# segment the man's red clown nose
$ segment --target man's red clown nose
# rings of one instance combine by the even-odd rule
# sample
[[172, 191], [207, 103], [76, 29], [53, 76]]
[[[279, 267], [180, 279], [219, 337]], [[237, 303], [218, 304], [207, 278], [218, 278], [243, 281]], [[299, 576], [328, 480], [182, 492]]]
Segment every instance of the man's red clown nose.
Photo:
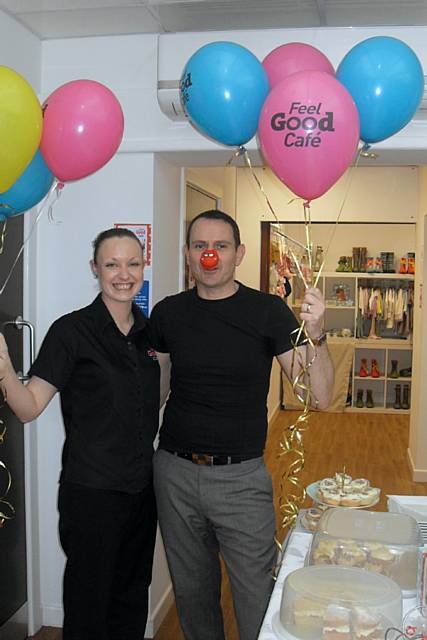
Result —
[[214, 250], [206, 250], [202, 253], [200, 258], [200, 262], [202, 266], [205, 270], [210, 270], [214, 269], [217, 265], [219, 259], [217, 250], [213, 249]]

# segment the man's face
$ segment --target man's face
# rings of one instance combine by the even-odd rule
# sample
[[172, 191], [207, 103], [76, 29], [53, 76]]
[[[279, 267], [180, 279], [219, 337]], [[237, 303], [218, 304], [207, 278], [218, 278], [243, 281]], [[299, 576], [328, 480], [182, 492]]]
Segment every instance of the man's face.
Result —
[[[243, 244], [236, 248], [234, 240], [232, 227], [226, 221], [201, 218], [192, 226], [189, 249], [186, 246], [186, 255], [189, 267], [197, 284], [210, 289], [227, 289], [234, 281], [235, 269], [242, 261], [245, 250]], [[212, 269], [204, 269], [200, 262], [200, 258], [203, 252], [215, 248], [219, 257], [217, 266]]]

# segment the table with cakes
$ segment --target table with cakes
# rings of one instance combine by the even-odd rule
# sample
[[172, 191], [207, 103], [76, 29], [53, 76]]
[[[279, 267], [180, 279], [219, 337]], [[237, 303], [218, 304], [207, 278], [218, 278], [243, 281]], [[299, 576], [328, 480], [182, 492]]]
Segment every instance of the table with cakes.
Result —
[[372, 487], [368, 479], [352, 477], [345, 473], [337, 473], [332, 477], [322, 479], [306, 488], [307, 494], [313, 501], [313, 508], [300, 510], [296, 524], [287, 536], [275, 585], [259, 636], [259, 640], [394, 640], [412, 638], [427, 638], [427, 607], [423, 607], [427, 580], [424, 564], [427, 559], [427, 551], [423, 553], [423, 538], [419, 523], [413, 515], [394, 511], [381, 512], [369, 510], [380, 501], [380, 488]]

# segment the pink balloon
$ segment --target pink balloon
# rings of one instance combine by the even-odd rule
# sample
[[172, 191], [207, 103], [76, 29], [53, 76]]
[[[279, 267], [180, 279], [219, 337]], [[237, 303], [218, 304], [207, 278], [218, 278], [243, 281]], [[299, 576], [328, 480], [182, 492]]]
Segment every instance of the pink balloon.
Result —
[[270, 89], [272, 89], [281, 81], [291, 74], [302, 71], [323, 71], [335, 77], [334, 68], [326, 56], [318, 49], [310, 45], [296, 42], [283, 45], [276, 48], [268, 54], [262, 63], [269, 79]]
[[46, 163], [53, 174], [62, 182], [80, 179], [98, 170], [110, 160], [117, 150], [122, 139], [124, 126], [123, 113], [119, 102], [110, 89], [98, 82], [91, 80], [75, 80], [62, 85], [49, 96], [43, 106], [44, 118], [40, 150]]
[[317, 71], [302, 71], [288, 77], [280, 83], [269, 93], [261, 112], [258, 132], [261, 150], [267, 163], [282, 182], [295, 194], [307, 200], [311, 200], [322, 195], [339, 179], [351, 162], [357, 149], [359, 138], [359, 114], [352, 98], [346, 88], [331, 75]]

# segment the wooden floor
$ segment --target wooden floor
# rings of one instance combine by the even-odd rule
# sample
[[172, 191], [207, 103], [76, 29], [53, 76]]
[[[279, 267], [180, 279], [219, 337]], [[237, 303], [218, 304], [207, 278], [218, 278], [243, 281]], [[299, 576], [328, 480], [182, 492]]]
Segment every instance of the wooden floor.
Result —
[[[409, 415], [356, 413], [337, 414], [312, 412], [309, 418], [308, 429], [303, 435], [305, 451], [305, 467], [301, 474], [301, 481], [305, 486], [314, 481], [342, 470], [345, 465], [346, 472], [355, 477], [367, 477], [373, 486], [380, 487], [382, 491], [380, 503], [374, 509], [387, 511], [386, 494], [427, 495], [427, 483], [412, 483], [406, 456], [408, 437]], [[266, 463], [272, 475], [276, 496], [276, 502], [283, 470], [283, 461], [278, 459], [278, 442], [286, 424], [292, 424], [299, 412], [281, 411], [269, 429], [266, 453]], [[234, 619], [228, 579], [224, 575], [223, 584], [223, 606], [227, 640], [239, 640]], [[155, 636], [155, 640], [184, 640], [177, 618], [176, 610], [173, 606]], [[61, 640], [61, 630], [52, 628], [43, 628], [32, 640]], [[277, 523], [279, 528], [279, 513]], [[311, 503], [307, 499], [307, 506]]]

